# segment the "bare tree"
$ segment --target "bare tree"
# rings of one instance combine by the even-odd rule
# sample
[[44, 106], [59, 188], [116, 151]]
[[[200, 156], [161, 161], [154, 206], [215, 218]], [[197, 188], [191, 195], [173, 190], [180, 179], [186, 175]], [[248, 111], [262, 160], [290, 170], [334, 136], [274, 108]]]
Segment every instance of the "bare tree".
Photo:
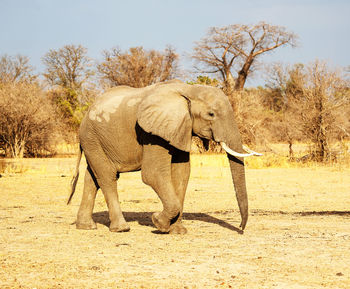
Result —
[[0, 59], [0, 83], [8, 83], [24, 81], [30, 82], [34, 81], [37, 77], [33, 72], [33, 67], [29, 63], [29, 58], [21, 55], [11, 56], [4, 54]]
[[[349, 126], [348, 122], [345, 117], [346, 109], [350, 104], [349, 82], [346, 81], [339, 70], [332, 69], [324, 62], [316, 61], [306, 66], [298, 64], [290, 68], [284, 69], [284, 73], [280, 68], [275, 81], [274, 88], [280, 91], [282, 98], [284, 102], [282, 111], [286, 117], [285, 124], [288, 128], [289, 134], [298, 131], [303, 134], [306, 140], [310, 141], [313, 145], [312, 158], [318, 161], [324, 161], [329, 159], [330, 155], [330, 141], [337, 139], [341, 139], [350, 135]], [[273, 82], [269, 84], [273, 88]]]
[[51, 86], [55, 86], [56, 85], [64, 88], [68, 88], [73, 90], [77, 90], [81, 89], [83, 85], [89, 78], [92, 74], [92, 71], [89, 69], [91, 65], [90, 60], [87, 56], [87, 49], [80, 45], [67, 45], [57, 50], [51, 50], [41, 59], [46, 67], [45, 73], [43, 74], [46, 79]]
[[63, 117], [63, 119], [68, 120], [67, 125], [76, 131], [79, 126], [80, 122], [89, 103], [93, 97], [93, 93], [88, 89], [89, 82], [93, 74], [91, 67], [91, 61], [87, 55], [87, 49], [80, 45], [67, 45], [57, 50], [50, 50], [42, 59], [42, 60], [46, 67], [45, 73], [43, 74], [51, 88], [50, 95], [53, 100], [59, 108]]
[[0, 146], [4, 149], [6, 157], [23, 157], [25, 152], [32, 155], [36, 155], [41, 150], [51, 151], [50, 144], [54, 138], [56, 124], [54, 108], [41, 88], [36, 83], [18, 82], [14, 83], [8, 83], [0, 85]]
[[[224, 27], [214, 27], [210, 28], [206, 36], [196, 43], [192, 56], [193, 59], [201, 65], [198, 69], [203, 73], [219, 73], [224, 82], [225, 90], [228, 95], [232, 95], [232, 92], [243, 89], [248, 76], [251, 73], [253, 66], [257, 64], [257, 60], [263, 55], [279, 47], [288, 45], [295, 46], [297, 37], [294, 33], [287, 31], [284, 27], [271, 25], [264, 22], [261, 22], [255, 25], [243, 25], [237, 24]], [[236, 73], [236, 79], [232, 74], [234, 70]]]
[[134, 47], [125, 52], [122, 51], [118, 48], [113, 48], [109, 51], [103, 51], [103, 61], [97, 65], [98, 70], [101, 76], [101, 79], [105, 86], [128, 85], [134, 87], [143, 87], [158, 82], [173, 79], [176, 73], [178, 56], [172, 47], [167, 47], [164, 52], [153, 50], [148, 51], [141, 47]]

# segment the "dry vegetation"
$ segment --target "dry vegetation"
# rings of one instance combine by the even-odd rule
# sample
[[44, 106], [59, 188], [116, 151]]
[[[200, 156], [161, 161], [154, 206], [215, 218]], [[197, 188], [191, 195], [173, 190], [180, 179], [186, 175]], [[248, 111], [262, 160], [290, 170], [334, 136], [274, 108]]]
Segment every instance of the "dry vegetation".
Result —
[[82, 192], [82, 177], [79, 181], [76, 195], [71, 206], [66, 206], [69, 182], [75, 163], [75, 158], [21, 160], [21, 174], [14, 170], [5, 172], [0, 180], [1, 201], [0, 210], [1, 229], [0, 254], [0, 288], [350, 288], [350, 227], [349, 168], [316, 166], [300, 168], [283, 168], [247, 169], [247, 182], [250, 205], [250, 216], [247, 228], [242, 236], [238, 229], [240, 218], [235, 199], [229, 169], [223, 155], [192, 155], [192, 171], [185, 206], [184, 222], [189, 230], [186, 236], [160, 235], [151, 224], [151, 213], [160, 209], [161, 205], [155, 193], [141, 182], [139, 173], [128, 173], [121, 176], [119, 187], [121, 203], [126, 219], [131, 225], [131, 232], [119, 234], [109, 232], [106, 204], [101, 193], [97, 197], [94, 216], [99, 228], [94, 231], [81, 231], [75, 229], [74, 223]]

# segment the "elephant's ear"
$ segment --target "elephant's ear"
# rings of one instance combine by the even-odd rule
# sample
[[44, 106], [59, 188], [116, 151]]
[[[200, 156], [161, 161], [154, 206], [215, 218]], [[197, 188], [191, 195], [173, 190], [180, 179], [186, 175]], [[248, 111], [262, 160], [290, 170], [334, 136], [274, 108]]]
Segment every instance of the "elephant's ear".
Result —
[[145, 97], [139, 105], [138, 114], [138, 123], [142, 129], [149, 133], [159, 136], [167, 141], [175, 147], [181, 150], [189, 152], [191, 148], [192, 126], [192, 120], [189, 111], [189, 106], [188, 101], [178, 93], [172, 92], [171, 93], [157, 94], [151, 94]]

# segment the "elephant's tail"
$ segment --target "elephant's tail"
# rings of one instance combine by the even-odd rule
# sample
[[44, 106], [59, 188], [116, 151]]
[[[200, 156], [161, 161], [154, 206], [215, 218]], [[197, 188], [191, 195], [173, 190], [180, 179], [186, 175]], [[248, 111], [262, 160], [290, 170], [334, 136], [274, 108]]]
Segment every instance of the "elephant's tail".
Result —
[[83, 151], [81, 145], [79, 147], [78, 160], [77, 158], [76, 170], [71, 181], [71, 190], [67, 203], [67, 205], [70, 204], [72, 198], [75, 192], [75, 191], [79, 176], [79, 169], [80, 163], [82, 156]]

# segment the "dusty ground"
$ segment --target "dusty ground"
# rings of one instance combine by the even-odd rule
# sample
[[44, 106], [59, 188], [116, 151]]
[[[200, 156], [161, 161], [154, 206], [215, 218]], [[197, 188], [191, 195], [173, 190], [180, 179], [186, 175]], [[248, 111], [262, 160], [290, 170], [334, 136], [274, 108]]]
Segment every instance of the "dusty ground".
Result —
[[0, 181], [0, 288], [350, 288], [350, 169], [314, 168], [302, 168], [247, 170], [247, 180], [250, 204], [250, 216], [245, 233], [240, 235], [237, 228], [240, 221], [228, 168], [209, 163], [204, 156], [193, 168], [185, 204], [185, 224], [189, 230], [186, 236], [176, 236], [157, 233], [150, 220], [151, 213], [161, 208], [155, 193], [141, 182], [139, 173], [123, 174], [119, 183], [120, 196], [125, 216], [131, 227], [131, 231], [127, 233], [110, 233], [107, 228], [108, 220], [105, 203], [102, 194], [98, 194], [94, 217], [98, 224], [98, 229], [93, 231], [76, 230], [74, 223], [82, 191], [82, 176], [79, 182], [76, 194], [70, 206], [65, 206], [71, 174], [76, 159], [56, 159], [28, 161], [24, 174], [4, 174]]

